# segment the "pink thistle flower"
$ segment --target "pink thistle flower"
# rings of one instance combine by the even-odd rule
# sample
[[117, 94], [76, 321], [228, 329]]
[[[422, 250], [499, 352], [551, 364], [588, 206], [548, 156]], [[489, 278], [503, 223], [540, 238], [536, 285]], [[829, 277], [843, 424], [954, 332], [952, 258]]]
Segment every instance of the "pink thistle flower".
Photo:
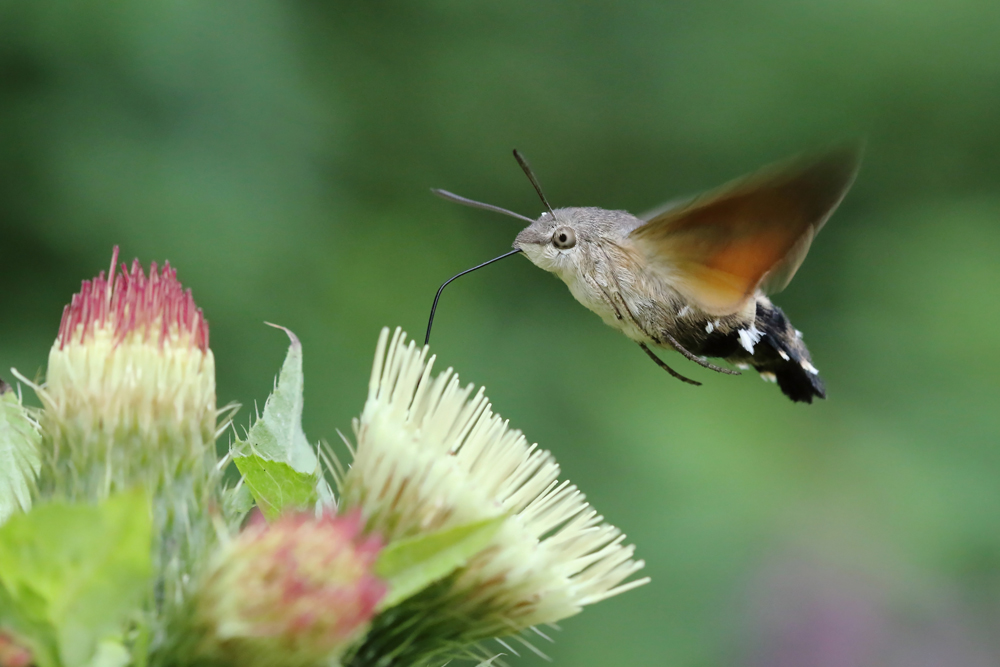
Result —
[[387, 586], [371, 572], [382, 546], [380, 538], [362, 536], [360, 513], [340, 517], [329, 513], [318, 518], [305, 513], [283, 516], [270, 525], [255, 520], [214, 558], [197, 602], [197, 619], [208, 630], [199, 652], [206, 656], [223, 654], [236, 663], [254, 665], [310, 665], [338, 657], [363, 635]]
[[58, 336], [50, 352], [46, 386], [37, 388], [44, 405], [42, 425], [50, 446], [40, 479], [43, 488], [54, 486], [73, 496], [99, 497], [142, 480], [153, 488], [164, 480], [174, 480], [190, 472], [203, 477], [215, 462], [216, 412], [214, 360], [209, 344], [208, 324], [190, 293], [177, 280], [176, 270], [167, 263], [160, 270], [154, 262], [147, 275], [138, 261], [117, 268], [118, 247], [114, 249], [110, 271], [84, 283], [64, 310]]
[[85, 282], [64, 311], [56, 340], [50, 350], [45, 385], [33, 385], [43, 404], [38, 420], [42, 436], [36, 488], [38, 497], [93, 501], [140, 485], [152, 495], [154, 520], [153, 557], [158, 579], [155, 584], [163, 609], [184, 606], [193, 575], [217, 540], [213, 523], [222, 505], [215, 441], [218, 434], [214, 366], [207, 321], [171, 266], [152, 264], [147, 274], [139, 262], [118, 265], [118, 247], [114, 248], [110, 271]]

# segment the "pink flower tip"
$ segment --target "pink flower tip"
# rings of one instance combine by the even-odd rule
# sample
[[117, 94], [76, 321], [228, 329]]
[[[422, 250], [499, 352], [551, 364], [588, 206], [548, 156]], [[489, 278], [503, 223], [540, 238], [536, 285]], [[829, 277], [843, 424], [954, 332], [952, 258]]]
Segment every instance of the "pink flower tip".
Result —
[[60, 349], [75, 339], [81, 343], [87, 341], [97, 328], [109, 327], [117, 344], [134, 334], [146, 341], [158, 341], [161, 346], [167, 341], [185, 341], [191, 346], [207, 352], [209, 341], [208, 324], [201, 310], [194, 302], [190, 289], [185, 290], [177, 279], [175, 270], [167, 261], [159, 272], [156, 262], [151, 263], [148, 278], [137, 258], [129, 269], [124, 262], [116, 269], [119, 247], [114, 246], [108, 278], [103, 271], [95, 278], [82, 283], [81, 291], [73, 296], [71, 302], [64, 310], [57, 340]]

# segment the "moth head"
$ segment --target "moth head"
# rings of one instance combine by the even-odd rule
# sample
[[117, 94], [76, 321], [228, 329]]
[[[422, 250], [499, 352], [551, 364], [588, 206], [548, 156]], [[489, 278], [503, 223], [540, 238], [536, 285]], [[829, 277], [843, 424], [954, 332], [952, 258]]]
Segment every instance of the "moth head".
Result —
[[575, 264], [579, 255], [589, 241], [587, 231], [581, 227], [569, 209], [555, 209], [554, 214], [547, 212], [543, 213], [540, 218], [518, 234], [512, 247], [523, 252], [531, 262], [546, 270], [558, 272]]
[[591, 207], [557, 208], [551, 213], [547, 212], [517, 235], [513, 247], [523, 252], [534, 264], [548, 271], [562, 273], [577, 265], [586, 257], [590, 257], [595, 252], [595, 246], [603, 242], [613, 242], [621, 240], [629, 230], [641, 223], [625, 211], [612, 211]]

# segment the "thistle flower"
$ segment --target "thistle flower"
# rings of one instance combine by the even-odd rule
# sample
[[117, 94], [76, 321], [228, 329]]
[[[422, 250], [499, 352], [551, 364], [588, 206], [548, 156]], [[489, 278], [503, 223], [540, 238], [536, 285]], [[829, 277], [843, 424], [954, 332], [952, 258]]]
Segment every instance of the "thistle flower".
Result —
[[413, 662], [446, 656], [456, 646], [491, 637], [513, 634], [535, 625], [550, 624], [577, 613], [584, 607], [643, 584], [647, 579], [624, 581], [644, 566], [632, 558], [634, 546], [623, 546], [624, 536], [591, 508], [575, 485], [559, 480], [559, 467], [550, 453], [528, 444], [522, 434], [492, 412], [482, 389], [474, 394], [472, 385], [462, 388], [451, 368], [432, 379], [433, 357], [427, 359], [427, 348], [417, 349], [398, 329], [389, 343], [388, 330], [382, 330], [362, 418], [355, 421], [356, 451], [354, 460], [341, 485], [341, 507], [360, 510], [369, 530], [377, 531], [389, 541], [501, 515], [508, 517], [489, 545], [452, 576], [396, 609], [385, 612], [351, 665], [372, 664], [394, 644], [407, 645], [405, 656]]
[[41, 497], [93, 502], [139, 485], [151, 494], [154, 523], [153, 550], [158, 609], [181, 608], [190, 580], [217, 540], [212, 517], [219, 512], [221, 487], [214, 442], [217, 435], [214, 360], [209, 343], [208, 325], [189, 290], [184, 290], [168, 262], [160, 270], [153, 262], [147, 276], [139, 262], [117, 268], [118, 248], [114, 248], [110, 272], [85, 282], [64, 311], [56, 341], [50, 350], [46, 385], [34, 386], [44, 406], [38, 419], [42, 434], [37, 490]]
[[285, 515], [272, 524], [254, 522], [215, 556], [197, 600], [195, 616], [205, 636], [196, 652], [202, 657], [250, 667], [317, 665], [335, 659], [364, 633], [377, 605], [387, 590], [371, 571], [382, 545], [378, 538], [360, 536], [360, 515], [338, 516], [328, 514], [316, 519], [312, 514]]
[[64, 310], [57, 339], [50, 350], [46, 386], [38, 390], [44, 406], [42, 425], [50, 446], [43, 466], [42, 483], [72, 497], [103, 497], [112, 491], [142, 481], [155, 488], [157, 482], [200, 470], [213, 459], [216, 422], [214, 358], [208, 346], [208, 325], [192, 297], [177, 281], [175, 270], [166, 262], [161, 272], [153, 262], [147, 277], [137, 259], [129, 271], [123, 263], [120, 274], [116, 270], [118, 251], [115, 246], [108, 278], [103, 273], [86, 282]]

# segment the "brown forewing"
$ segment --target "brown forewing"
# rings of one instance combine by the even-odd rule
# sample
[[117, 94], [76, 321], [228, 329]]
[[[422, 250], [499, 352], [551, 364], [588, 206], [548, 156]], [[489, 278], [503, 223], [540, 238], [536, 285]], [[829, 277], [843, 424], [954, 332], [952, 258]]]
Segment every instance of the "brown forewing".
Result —
[[644, 252], [653, 270], [658, 272], [684, 296], [710, 314], [725, 315], [739, 311], [759, 287], [775, 292], [787, 285], [804, 258], [812, 239], [832, 213], [850, 186], [857, 170], [861, 150], [854, 146], [830, 152], [812, 160], [801, 160], [767, 168], [693, 200], [688, 205], [665, 211], [631, 232], [630, 239]]

